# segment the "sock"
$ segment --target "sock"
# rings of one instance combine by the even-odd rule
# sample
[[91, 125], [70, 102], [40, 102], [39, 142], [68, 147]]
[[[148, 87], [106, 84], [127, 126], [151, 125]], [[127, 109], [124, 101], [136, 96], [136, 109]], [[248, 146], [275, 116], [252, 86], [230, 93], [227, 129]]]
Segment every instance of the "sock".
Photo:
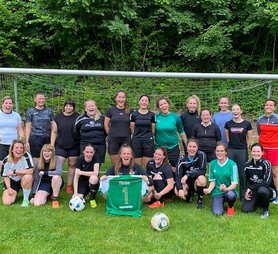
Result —
[[203, 189], [206, 187], [197, 186], [197, 188], [198, 200], [202, 201], [204, 196], [204, 194]]
[[23, 189], [23, 199], [25, 200], [29, 200], [29, 196], [31, 192], [31, 189]]
[[89, 184], [90, 192], [90, 200], [94, 200], [96, 196], [99, 186], [99, 182], [98, 184]]
[[52, 196], [53, 201], [58, 201], [58, 197], [54, 196]]

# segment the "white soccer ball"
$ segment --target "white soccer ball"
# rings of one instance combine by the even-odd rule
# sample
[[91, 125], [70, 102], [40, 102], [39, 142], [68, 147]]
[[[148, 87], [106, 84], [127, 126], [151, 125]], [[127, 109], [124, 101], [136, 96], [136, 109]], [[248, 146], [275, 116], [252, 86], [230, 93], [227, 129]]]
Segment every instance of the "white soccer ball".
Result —
[[170, 225], [169, 218], [163, 213], [157, 212], [159, 213], [154, 214], [151, 220], [151, 224], [154, 229], [158, 231], [162, 231], [166, 230], [169, 226]]
[[85, 207], [85, 199], [83, 197], [75, 196], [70, 200], [69, 205], [70, 209], [73, 211], [82, 211]]

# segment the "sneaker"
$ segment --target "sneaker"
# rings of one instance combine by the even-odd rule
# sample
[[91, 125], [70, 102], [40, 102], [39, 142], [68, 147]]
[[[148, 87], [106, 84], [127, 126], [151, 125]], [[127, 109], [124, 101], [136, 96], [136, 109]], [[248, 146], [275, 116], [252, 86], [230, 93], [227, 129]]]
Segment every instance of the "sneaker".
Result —
[[96, 208], [97, 206], [97, 204], [95, 200], [90, 200], [90, 204], [92, 208]]
[[155, 201], [153, 204], [149, 205], [149, 208], [157, 208], [164, 207], [164, 203], [162, 203], [159, 201]]
[[59, 201], [58, 200], [54, 200], [53, 202], [52, 200], [52, 208], [59, 208]]
[[200, 209], [204, 208], [203, 201], [202, 200], [198, 200], [196, 205], [198, 209]]
[[227, 214], [226, 212], [227, 216], [231, 217], [234, 216], [234, 207], [230, 207], [232, 208], [228, 207], [227, 210]]
[[272, 203], [274, 204], [278, 204], [278, 197], [276, 197]]
[[23, 200], [22, 205], [21, 203], [21, 207], [28, 207], [30, 203], [29, 200]]
[[72, 194], [73, 192], [72, 186], [68, 185], [66, 187], [66, 191], [68, 194]]
[[269, 217], [269, 212], [270, 211], [267, 210], [263, 211], [260, 217], [261, 219], [265, 219]]

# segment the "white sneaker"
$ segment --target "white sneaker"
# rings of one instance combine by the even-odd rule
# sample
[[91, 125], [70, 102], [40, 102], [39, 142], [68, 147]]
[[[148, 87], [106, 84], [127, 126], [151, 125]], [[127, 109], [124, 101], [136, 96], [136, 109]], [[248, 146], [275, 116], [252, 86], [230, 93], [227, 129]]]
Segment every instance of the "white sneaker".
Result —
[[274, 204], [278, 204], [278, 197], [276, 197], [272, 203]]

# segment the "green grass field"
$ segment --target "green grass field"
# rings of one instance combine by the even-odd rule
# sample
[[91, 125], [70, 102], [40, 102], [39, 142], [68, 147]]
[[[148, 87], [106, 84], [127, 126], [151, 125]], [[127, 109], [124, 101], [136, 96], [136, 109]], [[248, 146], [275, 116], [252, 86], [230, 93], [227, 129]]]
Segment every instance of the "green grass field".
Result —
[[[142, 210], [143, 214], [141, 218], [123, 217], [110, 217], [105, 214], [105, 200], [98, 194], [97, 198], [98, 206], [95, 210], [90, 208], [88, 204], [82, 212], [72, 212], [68, 206], [70, 196], [63, 188], [60, 198], [60, 209], [51, 209], [51, 201], [42, 207], [34, 207], [20, 208], [22, 197], [21, 193], [15, 205], [8, 207], [0, 205], [1, 222], [0, 253], [89, 253], [212, 253], [276, 253], [276, 245], [278, 230], [276, 224], [278, 220], [278, 206], [270, 205], [270, 217], [265, 220], [260, 219], [260, 210], [252, 214], [241, 214], [239, 203], [237, 203], [235, 216], [231, 218], [226, 216], [215, 217], [211, 214], [210, 205], [210, 197], [205, 197], [205, 208], [199, 211], [195, 206], [195, 198], [192, 204], [187, 204], [180, 200], [176, 199], [166, 204], [164, 208], [156, 209], [151, 209], [144, 205]], [[163, 232], [156, 232], [150, 227], [151, 216], [158, 211], [165, 213], [170, 219], [170, 228]]]

